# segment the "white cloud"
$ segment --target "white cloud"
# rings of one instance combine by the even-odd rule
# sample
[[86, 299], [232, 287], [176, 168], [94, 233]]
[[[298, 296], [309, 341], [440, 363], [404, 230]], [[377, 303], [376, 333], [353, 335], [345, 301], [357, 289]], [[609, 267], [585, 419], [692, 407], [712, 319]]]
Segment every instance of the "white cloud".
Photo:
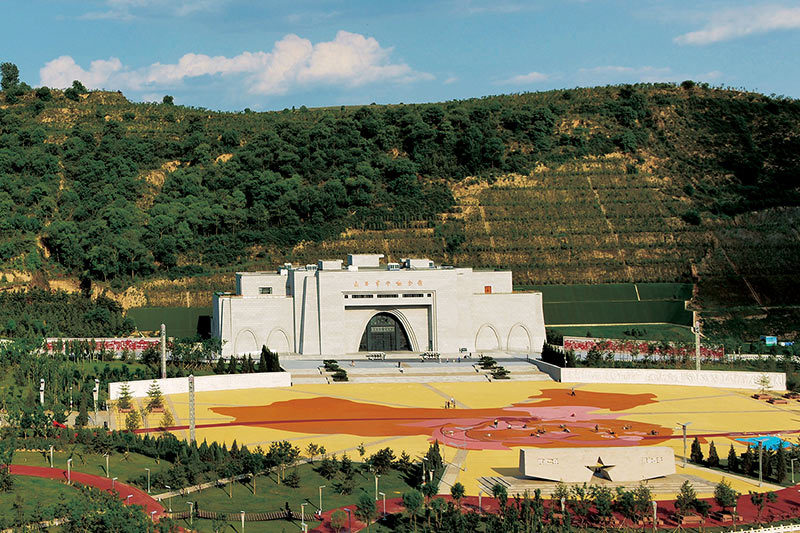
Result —
[[496, 84], [501, 85], [524, 85], [538, 83], [549, 80], [551, 77], [550, 75], [534, 71], [529, 73], [510, 77], [510, 78], [498, 81]]
[[103, 87], [106, 82], [123, 69], [122, 63], [118, 58], [112, 57], [107, 60], [96, 60], [91, 62], [88, 71], [83, 69], [69, 56], [61, 56], [48, 62], [40, 71], [40, 77], [42, 84], [52, 87], [64, 87], [71, 86], [73, 80], [79, 80], [88, 87], [95, 88]]
[[378, 82], [408, 83], [412, 81], [434, 79], [431, 74], [413, 70], [408, 64], [391, 61], [392, 48], [383, 48], [374, 38], [339, 30], [334, 40], [315, 44], [292, 33], [275, 43], [271, 52], [246, 52], [230, 57], [188, 53], [173, 64], [155, 63], [145, 68], [133, 69], [126, 67], [116, 58], [92, 61], [89, 70], [84, 70], [69, 56], [62, 56], [47, 63], [40, 71], [41, 84], [55, 87], [69, 86], [75, 78], [81, 80], [87, 87], [142, 90], [175, 87], [187, 79], [203, 76], [241, 76], [248, 92], [266, 95], [283, 94], [292, 88], [314, 85], [331, 85], [353, 87]]
[[459, 79], [457, 76], [450, 76], [443, 81], [444, 84], [451, 84], [456, 82], [460, 80]]
[[706, 26], [699, 30], [677, 36], [674, 40], [677, 44], [690, 45], [704, 45], [777, 30], [800, 29], [800, 7], [788, 7], [777, 5], [761, 5], [718, 11], [709, 15]]

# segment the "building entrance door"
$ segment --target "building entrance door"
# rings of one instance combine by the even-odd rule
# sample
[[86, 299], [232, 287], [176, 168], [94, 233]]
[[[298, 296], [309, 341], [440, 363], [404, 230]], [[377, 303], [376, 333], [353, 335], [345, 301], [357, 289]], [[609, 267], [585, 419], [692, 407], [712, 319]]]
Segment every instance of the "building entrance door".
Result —
[[411, 348], [407, 333], [399, 320], [394, 316], [388, 313], [378, 313], [371, 318], [366, 327], [360, 342], [359, 351], [410, 351]]

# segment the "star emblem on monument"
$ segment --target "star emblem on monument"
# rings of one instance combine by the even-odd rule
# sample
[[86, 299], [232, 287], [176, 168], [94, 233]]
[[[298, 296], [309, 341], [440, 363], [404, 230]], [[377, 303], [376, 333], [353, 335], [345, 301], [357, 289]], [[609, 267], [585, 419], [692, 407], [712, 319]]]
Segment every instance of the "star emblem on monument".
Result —
[[601, 457], [598, 457], [596, 464], [592, 465], [586, 465], [586, 467], [592, 471], [593, 475], [601, 478], [611, 480], [609, 470], [616, 465], [607, 465], [603, 462]]

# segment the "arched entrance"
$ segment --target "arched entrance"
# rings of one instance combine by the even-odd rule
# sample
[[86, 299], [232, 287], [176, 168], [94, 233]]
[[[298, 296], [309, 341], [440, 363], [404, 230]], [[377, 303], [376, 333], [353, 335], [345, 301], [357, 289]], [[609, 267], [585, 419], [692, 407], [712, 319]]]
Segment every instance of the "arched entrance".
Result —
[[373, 316], [367, 324], [361, 339], [358, 351], [411, 351], [411, 346], [408, 335], [405, 330], [401, 322], [392, 314], [381, 312]]

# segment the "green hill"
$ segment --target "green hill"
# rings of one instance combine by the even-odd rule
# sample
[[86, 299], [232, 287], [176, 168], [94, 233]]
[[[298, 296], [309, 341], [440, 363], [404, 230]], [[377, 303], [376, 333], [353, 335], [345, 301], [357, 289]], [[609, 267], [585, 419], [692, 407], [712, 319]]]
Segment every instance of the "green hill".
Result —
[[782, 335], [797, 329], [798, 283], [793, 274], [799, 252], [800, 103], [794, 100], [684, 82], [679, 86], [668, 84], [615, 86], [496, 96], [431, 104], [284, 110], [266, 113], [225, 113], [171, 105], [131, 103], [120, 93], [13, 88], [0, 98], [0, 289], [23, 285], [100, 287], [117, 296], [127, 289], [134, 305], [208, 305], [212, 290], [229, 288], [236, 268], [270, 268], [287, 260], [304, 263], [354, 252], [379, 251], [394, 259], [419, 254], [450, 264], [513, 269], [518, 285], [662, 282], [697, 284], [694, 302], [725, 336], [748, 325]]

